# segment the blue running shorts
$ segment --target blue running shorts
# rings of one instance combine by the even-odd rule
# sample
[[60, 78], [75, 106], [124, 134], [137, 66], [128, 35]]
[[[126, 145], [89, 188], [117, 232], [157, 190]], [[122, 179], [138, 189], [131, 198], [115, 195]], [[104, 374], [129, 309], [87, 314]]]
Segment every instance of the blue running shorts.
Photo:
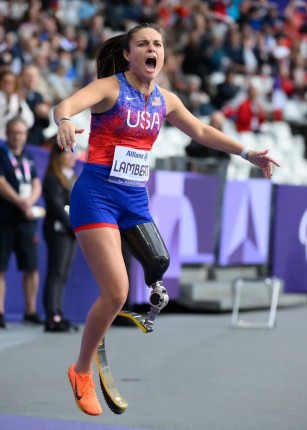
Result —
[[108, 182], [108, 179], [111, 167], [103, 165], [87, 163], [85, 164], [82, 172], [74, 185], [72, 192], [70, 206], [70, 220], [74, 233], [83, 230], [104, 227], [118, 228], [121, 232], [137, 225], [153, 221], [148, 209], [148, 195], [146, 187], [135, 187]]

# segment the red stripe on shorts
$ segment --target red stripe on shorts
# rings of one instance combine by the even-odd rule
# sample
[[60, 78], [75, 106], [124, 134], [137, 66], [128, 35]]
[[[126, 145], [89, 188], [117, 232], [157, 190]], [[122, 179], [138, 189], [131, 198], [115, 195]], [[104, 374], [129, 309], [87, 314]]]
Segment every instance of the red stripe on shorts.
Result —
[[96, 223], [92, 224], [88, 224], [77, 227], [74, 230], [75, 233], [79, 231], [91, 229], [108, 227], [111, 228], [118, 229], [118, 225], [109, 223]]

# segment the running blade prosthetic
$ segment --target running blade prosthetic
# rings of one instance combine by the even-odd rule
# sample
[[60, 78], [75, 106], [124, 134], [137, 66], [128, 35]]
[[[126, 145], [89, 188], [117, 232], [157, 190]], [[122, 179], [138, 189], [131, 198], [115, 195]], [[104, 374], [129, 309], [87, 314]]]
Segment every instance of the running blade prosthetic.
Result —
[[[98, 369], [101, 389], [107, 404], [111, 411], [116, 414], [121, 414], [128, 408], [128, 403], [121, 394], [115, 384], [107, 359], [105, 339], [104, 337], [99, 346], [96, 355], [96, 362]], [[155, 318], [168, 303], [168, 295], [166, 289], [162, 286], [161, 282], [157, 282], [153, 288], [150, 298], [151, 307], [149, 313], [145, 316], [139, 315], [138, 313], [122, 310], [118, 315], [122, 317], [128, 318], [132, 321], [145, 333], [149, 333], [153, 331]]]

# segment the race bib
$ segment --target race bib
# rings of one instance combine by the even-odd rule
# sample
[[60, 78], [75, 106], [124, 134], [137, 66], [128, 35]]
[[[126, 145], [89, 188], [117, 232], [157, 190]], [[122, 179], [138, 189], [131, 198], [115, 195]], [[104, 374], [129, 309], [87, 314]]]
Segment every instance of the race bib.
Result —
[[111, 170], [108, 181], [124, 185], [142, 187], [146, 186], [149, 179], [149, 151], [133, 149], [128, 147], [116, 146]]

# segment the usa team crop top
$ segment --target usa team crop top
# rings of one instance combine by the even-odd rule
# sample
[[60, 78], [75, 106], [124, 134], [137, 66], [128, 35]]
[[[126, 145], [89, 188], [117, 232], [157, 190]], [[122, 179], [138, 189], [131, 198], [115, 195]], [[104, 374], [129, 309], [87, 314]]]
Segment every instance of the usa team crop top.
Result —
[[87, 162], [106, 165], [112, 165], [115, 148], [116, 145], [125, 146], [135, 149], [150, 150], [158, 136], [163, 121], [166, 115], [166, 104], [163, 96], [157, 85], [149, 96], [143, 94], [130, 85], [123, 73], [115, 75], [119, 82], [119, 96], [114, 106], [109, 110], [103, 113], [92, 113], [89, 140], [89, 144]]

